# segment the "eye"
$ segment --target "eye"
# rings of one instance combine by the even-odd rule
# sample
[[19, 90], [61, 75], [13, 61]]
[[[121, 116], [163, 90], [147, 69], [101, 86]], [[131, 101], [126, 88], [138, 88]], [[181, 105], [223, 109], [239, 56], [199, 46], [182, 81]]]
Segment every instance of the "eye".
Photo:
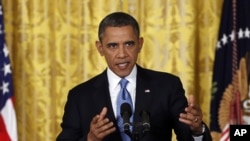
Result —
[[110, 43], [106, 46], [109, 48], [115, 48], [119, 45], [116, 43]]
[[134, 46], [135, 42], [133, 41], [129, 41], [124, 44], [128, 47], [133, 46]]

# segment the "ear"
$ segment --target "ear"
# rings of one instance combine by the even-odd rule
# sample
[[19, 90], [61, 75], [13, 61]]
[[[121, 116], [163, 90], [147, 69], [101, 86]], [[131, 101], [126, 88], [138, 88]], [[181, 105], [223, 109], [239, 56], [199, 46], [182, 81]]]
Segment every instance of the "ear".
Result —
[[139, 40], [139, 48], [138, 52], [140, 52], [143, 46], [144, 41], [143, 37], [140, 37]]
[[96, 41], [96, 47], [100, 55], [103, 56], [103, 47], [101, 42], [100, 41]]

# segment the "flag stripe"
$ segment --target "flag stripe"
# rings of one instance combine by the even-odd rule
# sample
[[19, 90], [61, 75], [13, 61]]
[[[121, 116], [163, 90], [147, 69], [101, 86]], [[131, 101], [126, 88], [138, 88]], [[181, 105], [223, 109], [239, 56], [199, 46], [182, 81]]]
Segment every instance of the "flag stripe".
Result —
[[2, 4], [0, 0], [0, 140], [3, 141], [16, 141], [18, 140], [17, 131], [17, 126], [16, 115], [13, 103], [13, 91], [12, 74], [10, 61], [9, 56], [9, 52], [7, 47], [5, 43], [4, 34], [4, 30]]
[[5, 127], [6, 127], [1, 114], [0, 115], [0, 139], [4, 141], [10, 141], [10, 138]]
[[11, 98], [7, 100], [5, 106], [1, 111], [1, 115], [5, 125], [7, 132], [11, 139], [11, 141], [17, 141], [17, 129], [16, 124], [17, 126], [15, 112], [13, 105], [12, 99]]
[[230, 137], [230, 131], [229, 124], [227, 124], [223, 130], [222, 133], [222, 137], [221, 135], [220, 141], [228, 141]]

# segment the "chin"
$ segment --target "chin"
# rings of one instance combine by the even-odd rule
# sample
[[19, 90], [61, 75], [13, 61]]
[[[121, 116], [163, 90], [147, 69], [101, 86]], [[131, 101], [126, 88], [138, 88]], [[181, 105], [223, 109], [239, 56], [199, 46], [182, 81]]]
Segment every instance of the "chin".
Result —
[[120, 72], [116, 74], [120, 77], [125, 77], [129, 75], [129, 72], [127, 71], [125, 72]]

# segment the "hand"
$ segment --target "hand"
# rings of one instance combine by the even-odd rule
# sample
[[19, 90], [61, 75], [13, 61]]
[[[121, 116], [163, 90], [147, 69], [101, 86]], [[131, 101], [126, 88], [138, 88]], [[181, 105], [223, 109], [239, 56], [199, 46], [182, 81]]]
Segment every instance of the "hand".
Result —
[[101, 141], [103, 138], [116, 130], [115, 126], [114, 128], [114, 123], [109, 121], [109, 119], [105, 117], [107, 113], [107, 109], [108, 108], [104, 107], [99, 115], [96, 115], [92, 120], [90, 126], [90, 130], [88, 134], [87, 139], [89, 141]]
[[185, 108], [185, 112], [187, 113], [181, 113], [180, 116], [179, 120], [183, 123], [184, 123], [190, 126], [190, 128], [194, 136], [195, 135], [202, 134], [202, 120], [203, 116], [202, 112], [200, 108], [197, 104], [195, 104], [194, 96], [192, 95], [189, 96], [188, 107]]

